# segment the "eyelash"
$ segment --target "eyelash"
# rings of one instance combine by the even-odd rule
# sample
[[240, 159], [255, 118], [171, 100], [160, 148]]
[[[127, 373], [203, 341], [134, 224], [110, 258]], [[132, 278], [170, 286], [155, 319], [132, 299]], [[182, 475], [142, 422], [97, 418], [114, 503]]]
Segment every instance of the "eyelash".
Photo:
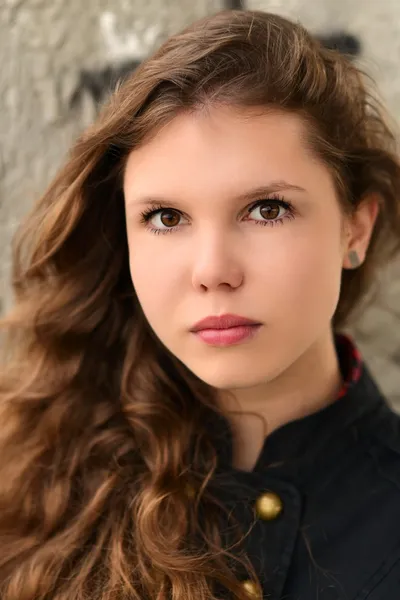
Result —
[[[295, 219], [295, 212], [292, 204], [278, 195], [272, 197], [260, 199], [254, 202], [249, 208], [246, 214], [250, 214], [255, 209], [265, 204], [274, 204], [283, 207], [287, 212], [284, 216], [277, 219], [276, 220], [254, 221], [255, 224], [265, 226], [271, 226], [282, 225], [285, 219]], [[171, 207], [156, 204], [140, 213], [141, 217], [140, 222], [146, 225], [146, 228], [154, 234], [163, 234], [175, 232], [179, 226], [162, 229], [157, 229], [150, 226], [149, 222], [154, 215], [165, 210], [170, 210], [181, 215], [183, 214], [178, 210]]]

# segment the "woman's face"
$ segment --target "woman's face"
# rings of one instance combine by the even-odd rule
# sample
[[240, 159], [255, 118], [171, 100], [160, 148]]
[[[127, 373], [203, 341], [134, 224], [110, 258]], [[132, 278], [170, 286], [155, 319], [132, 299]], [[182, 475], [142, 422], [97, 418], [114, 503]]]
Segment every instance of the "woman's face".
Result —
[[[271, 112], [261, 115], [254, 111], [218, 107], [205, 112], [179, 115], [146, 144], [132, 152], [128, 160], [124, 182], [131, 277], [138, 298], [149, 324], [163, 344], [198, 377], [219, 389], [245, 388], [270, 381], [284, 372], [315, 343], [328, 335], [331, 320], [338, 302], [344, 253], [343, 218], [329, 170], [305, 147], [303, 122], [296, 115]], [[211, 332], [200, 335], [191, 331], [196, 322], [208, 316], [219, 316], [227, 313], [246, 317], [260, 324], [247, 338], [222, 346], [224, 339], [232, 342], [233, 336]], [[143, 213], [154, 211], [145, 223]]]

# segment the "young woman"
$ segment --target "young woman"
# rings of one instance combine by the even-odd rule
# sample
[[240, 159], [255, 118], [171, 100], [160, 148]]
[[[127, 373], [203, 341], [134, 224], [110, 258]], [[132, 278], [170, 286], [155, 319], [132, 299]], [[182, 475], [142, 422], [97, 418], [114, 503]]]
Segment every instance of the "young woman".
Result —
[[168, 40], [113, 96], [98, 120], [79, 138], [66, 164], [18, 232], [15, 242], [13, 281], [16, 303], [3, 322], [4, 356], [1, 380], [0, 481], [0, 596], [2, 600], [203, 600], [248, 597], [293, 600], [393, 600], [400, 597], [400, 422], [383, 397], [352, 340], [342, 332], [373, 289], [377, 272], [400, 248], [400, 169], [394, 136], [362, 74], [340, 54], [322, 48], [301, 26], [267, 12], [229, 11], [205, 18]]

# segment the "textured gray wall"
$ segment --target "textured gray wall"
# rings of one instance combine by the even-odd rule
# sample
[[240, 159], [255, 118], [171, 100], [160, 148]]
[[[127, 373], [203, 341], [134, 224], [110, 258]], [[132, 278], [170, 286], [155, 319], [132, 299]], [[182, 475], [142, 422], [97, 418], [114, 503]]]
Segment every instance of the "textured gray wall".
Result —
[[[69, 146], [78, 134], [95, 117], [95, 106], [89, 95], [85, 93], [73, 110], [69, 106], [69, 100], [78, 83], [80, 69], [95, 69], [132, 58], [142, 58], [166, 37], [194, 19], [223, 8], [223, 0], [112, 0], [92, 0], [86, 3], [80, 0], [0, 0], [0, 54], [2, 61], [0, 72], [0, 254], [0, 313], [12, 304], [9, 282], [11, 237], [16, 225], [37, 196], [42, 192], [61, 163]], [[346, 30], [358, 36], [364, 46], [360, 64], [374, 76], [396, 120], [400, 120], [400, 78], [397, 73], [400, 51], [400, 5], [398, 0], [382, 0], [374, 2], [357, 0], [248, 0], [247, 7], [273, 11], [298, 19], [313, 31], [322, 34], [337, 30]], [[400, 264], [395, 266], [385, 278], [384, 293], [379, 301], [365, 316], [355, 331], [359, 344], [379, 382], [392, 401], [400, 407]]]

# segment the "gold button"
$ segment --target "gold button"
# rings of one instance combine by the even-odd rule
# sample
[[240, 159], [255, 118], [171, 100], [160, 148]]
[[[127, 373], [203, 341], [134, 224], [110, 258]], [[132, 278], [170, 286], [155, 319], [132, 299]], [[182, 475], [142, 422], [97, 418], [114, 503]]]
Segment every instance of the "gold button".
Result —
[[259, 592], [259, 588], [257, 586], [253, 581], [249, 580], [246, 580], [242, 582], [243, 587], [250, 598], [252, 598], [258, 600], [262, 600], [262, 596]]
[[264, 520], [272, 520], [276, 518], [282, 512], [283, 508], [283, 504], [279, 496], [272, 492], [267, 492], [258, 497], [256, 504], [256, 511], [258, 517]]

